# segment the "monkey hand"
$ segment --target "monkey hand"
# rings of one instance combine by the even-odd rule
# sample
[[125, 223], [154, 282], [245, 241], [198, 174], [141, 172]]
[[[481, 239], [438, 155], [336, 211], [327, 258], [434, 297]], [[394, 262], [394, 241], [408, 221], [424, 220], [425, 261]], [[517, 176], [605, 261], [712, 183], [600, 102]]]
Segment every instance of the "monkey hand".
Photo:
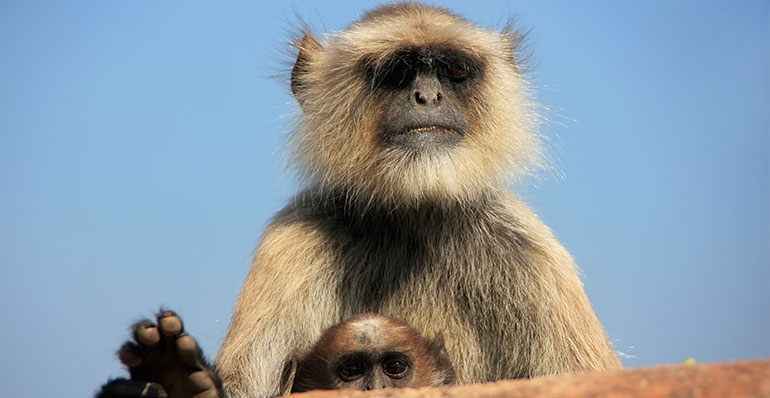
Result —
[[220, 379], [205, 359], [195, 340], [184, 332], [182, 321], [174, 312], [161, 310], [157, 317], [156, 323], [146, 319], [133, 325], [133, 341], [125, 342], [118, 352], [121, 362], [129, 369], [131, 380], [121, 379], [113, 380], [104, 385], [95, 398], [222, 398]]

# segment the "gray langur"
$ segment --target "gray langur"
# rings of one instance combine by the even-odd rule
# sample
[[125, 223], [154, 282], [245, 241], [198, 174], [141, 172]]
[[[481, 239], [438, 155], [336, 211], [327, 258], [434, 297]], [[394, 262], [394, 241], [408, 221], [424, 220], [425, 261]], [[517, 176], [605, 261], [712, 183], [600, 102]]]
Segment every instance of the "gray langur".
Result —
[[440, 334], [433, 339], [428, 339], [408, 325], [394, 319], [371, 314], [362, 314], [328, 329], [322, 334], [320, 339], [307, 354], [297, 360], [298, 364], [291, 392], [301, 392], [319, 389], [329, 390], [338, 389], [375, 390], [387, 388], [438, 386], [455, 384], [455, 372], [444, 345], [443, 336]]
[[292, 158], [304, 177], [305, 187], [273, 220], [264, 233], [234, 311], [231, 327], [215, 363], [229, 397], [269, 396], [280, 391], [279, 381], [289, 359], [310, 349], [325, 328], [361, 313], [376, 313], [402, 320], [428, 336], [442, 332], [460, 384], [561, 373], [621, 368], [619, 362], [585, 294], [573, 259], [532, 211], [505, 188], [510, 179], [529, 173], [542, 159], [536, 127], [538, 119], [521, 62], [522, 36], [509, 27], [500, 32], [484, 29], [442, 8], [409, 2], [382, 6], [369, 12], [345, 30], [320, 39], [306, 30], [296, 42], [298, 53], [291, 75], [291, 89], [302, 110], [290, 143]]
[[424, 335], [442, 334], [459, 384], [572, 372], [617, 369], [621, 366], [585, 294], [573, 259], [532, 211], [505, 187], [540, 166], [542, 156], [537, 130], [538, 119], [522, 63], [522, 36], [510, 27], [497, 31], [482, 28], [442, 8], [409, 2], [377, 7], [343, 31], [319, 38], [307, 29], [296, 40], [297, 58], [291, 74], [291, 89], [301, 108], [290, 143], [290, 154], [304, 181], [304, 189], [276, 215], [264, 233], [233, 314], [232, 323], [215, 365], [227, 398], [267, 397], [287, 391], [298, 367], [297, 359], [311, 351], [325, 329], [360, 313], [373, 313], [402, 320]]

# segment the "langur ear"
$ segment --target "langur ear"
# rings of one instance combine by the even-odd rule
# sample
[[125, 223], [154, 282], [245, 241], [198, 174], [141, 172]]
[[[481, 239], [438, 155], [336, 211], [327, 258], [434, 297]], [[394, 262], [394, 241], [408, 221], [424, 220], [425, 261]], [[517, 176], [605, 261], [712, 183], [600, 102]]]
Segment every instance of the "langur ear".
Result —
[[443, 332], [439, 332], [430, 342], [429, 346], [431, 351], [436, 355], [446, 355], [448, 356], [445, 345], [445, 341], [444, 337]]
[[320, 42], [309, 32], [303, 35], [301, 39], [297, 40], [294, 44], [298, 51], [297, 58], [293, 67], [290, 80], [292, 92], [299, 103], [302, 105], [302, 95], [307, 85], [307, 76], [309, 72], [311, 63], [315, 57], [322, 49]]
[[433, 385], [452, 385], [456, 383], [456, 372], [451, 361], [445, 345], [444, 335], [440, 332], [437, 336], [430, 341], [429, 348], [436, 361], [435, 366], [440, 372], [441, 378], [438, 383]]

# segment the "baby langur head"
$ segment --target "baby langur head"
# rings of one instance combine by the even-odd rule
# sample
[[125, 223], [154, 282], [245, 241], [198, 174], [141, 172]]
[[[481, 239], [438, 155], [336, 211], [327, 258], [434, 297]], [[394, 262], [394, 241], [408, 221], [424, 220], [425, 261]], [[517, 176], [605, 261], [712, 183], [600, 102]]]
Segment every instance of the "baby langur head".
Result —
[[373, 390], [387, 388], [436, 386], [454, 384], [455, 380], [455, 372], [445, 348], [442, 335], [431, 340], [424, 337], [410, 326], [390, 318], [374, 315], [361, 315], [327, 329], [309, 353], [299, 360], [292, 393], [318, 389], [340, 389]]
[[537, 136], [534, 131], [537, 120], [521, 67], [521, 36], [509, 27], [500, 32], [481, 28], [443, 9], [427, 5], [407, 2], [383, 6], [367, 13], [346, 30], [319, 39], [306, 30], [297, 41], [298, 55], [291, 76], [291, 89], [302, 109], [292, 141], [293, 154], [305, 176], [320, 187], [340, 191], [347, 196], [390, 205], [413, 204], [424, 200], [453, 201], [471, 199], [500, 186], [512, 177], [525, 174], [538, 162], [540, 151]]

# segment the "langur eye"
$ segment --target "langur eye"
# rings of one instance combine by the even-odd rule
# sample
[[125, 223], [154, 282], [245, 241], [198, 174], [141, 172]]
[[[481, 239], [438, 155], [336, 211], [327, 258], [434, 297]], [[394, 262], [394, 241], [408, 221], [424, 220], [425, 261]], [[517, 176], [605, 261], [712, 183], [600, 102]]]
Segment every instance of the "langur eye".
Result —
[[461, 80], [466, 78], [469, 72], [468, 67], [464, 64], [454, 63], [456, 64], [450, 64], [448, 70], [450, 76], [455, 79]]
[[398, 59], [388, 63], [387, 65], [383, 66], [383, 69], [379, 78], [379, 83], [384, 85], [385, 87], [394, 88], [400, 88], [414, 79], [414, 71], [408, 60]]
[[341, 378], [346, 381], [351, 381], [356, 379], [360, 377], [364, 374], [364, 369], [363, 365], [359, 362], [346, 362], [338, 367], [337, 371]]
[[403, 377], [408, 367], [406, 363], [400, 360], [392, 360], [384, 363], [383, 368], [384, 372], [390, 377], [394, 378], [398, 378]]

